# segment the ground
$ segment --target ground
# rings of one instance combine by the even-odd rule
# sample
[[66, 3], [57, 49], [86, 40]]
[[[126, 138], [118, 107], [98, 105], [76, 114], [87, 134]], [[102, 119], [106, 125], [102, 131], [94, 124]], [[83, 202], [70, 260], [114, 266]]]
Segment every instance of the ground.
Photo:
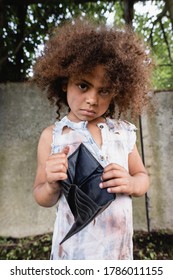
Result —
[[[18, 239], [9, 237], [0, 237], [0, 260], [49, 260], [50, 256], [51, 245], [52, 233], [47, 233], [47, 234], [36, 236], [32, 236]], [[134, 233], [134, 260], [168, 260], [173, 259], [173, 234], [166, 233], [162, 231], [149, 233], [140, 231]]]

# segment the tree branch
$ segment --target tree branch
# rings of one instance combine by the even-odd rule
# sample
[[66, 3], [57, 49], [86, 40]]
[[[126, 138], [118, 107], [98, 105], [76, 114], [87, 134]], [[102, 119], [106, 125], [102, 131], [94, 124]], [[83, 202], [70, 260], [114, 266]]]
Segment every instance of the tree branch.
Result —
[[172, 29], [173, 31], [173, 5], [172, 0], [165, 0], [167, 10], [169, 14], [170, 22], [171, 20]]
[[160, 22], [162, 18], [162, 17], [166, 15], [167, 9], [165, 5], [161, 13], [159, 14], [158, 15], [156, 19], [153, 23], [153, 25], [151, 29], [151, 31], [149, 36], [151, 43], [152, 48], [153, 46], [153, 30], [155, 25], [159, 22], [160, 24]]
[[134, 6], [135, 0], [130, 0], [132, 1], [126, 0], [122, 1], [124, 2], [124, 18], [126, 23], [132, 26], [132, 22], [134, 17]]
[[162, 32], [163, 32], [164, 40], [166, 44], [168, 52], [168, 55], [171, 62], [173, 62], [171, 54], [171, 52], [168, 40], [167, 39], [166, 33], [164, 29], [164, 26], [161, 19], [160, 20], [160, 24]]

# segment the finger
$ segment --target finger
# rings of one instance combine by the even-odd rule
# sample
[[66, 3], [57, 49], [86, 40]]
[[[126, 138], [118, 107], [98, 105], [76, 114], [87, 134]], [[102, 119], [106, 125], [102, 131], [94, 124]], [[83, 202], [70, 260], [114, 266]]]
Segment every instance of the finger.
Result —
[[108, 165], [104, 168], [104, 172], [107, 172], [111, 170], [125, 170], [124, 167], [121, 166], [115, 163], [112, 163]]
[[63, 154], [64, 152], [67, 156], [69, 151], [69, 146], [68, 146], [64, 147], [64, 149], [62, 151]]
[[106, 181], [105, 181], [101, 183], [100, 183], [99, 187], [100, 185], [100, 188], [107, 188], [123, 186], [127, 186], [128, 184], [128, 179], [126, 178], [116, 178], [118, 179], [113, 179]]
[[51, 155], [48, 159], [46, 163], [47, 166], [51, 165], [50, 166], [56, 165], [63, 164], [67, 167], [65, 168], [68, 168], [68, 161], [67, 157], [65, 153], [60, 153], [52, 155]]
[[112, 179], [121, 178], [127, 177], [127, 171], [123, 170], [116, 170], [115, 169], [107, 171], [102, 174], [102, 180], [105, 181]]
[[111, 193], [121, 194], [119, 193], [123, 194], [122, 193], [126, 194], [131, 194], [129, 193], [128, 193], [127, 188], [127, 187], [123, 185], [121, 186], [120, 186], [109, 188], [106, 190], [110, 193]]
[[51, 159], [66, 158], [67, 158], [67, 156], [65, 152], [67, 151], [66, 148], [64, 153], [64, 151], [54, 154], [50, 155], [48, 158], [48, 160]]
[[49, 163], [46, 167], [46, 172], [48, 173], [52, 173], [61, 172], [65, 173], [67, 172], [67, 168], [65, 164], [66, 163], [58, 163], [60, 164], [55, 163], [52, 165], [53, 164], [49, 165]]
[[67, 179], [67, 174], [62, 172], [57, 172], [59, 173], [52, 173], [47, 175], [47, 181], [50, 183], [54, 183], [54, 182]]

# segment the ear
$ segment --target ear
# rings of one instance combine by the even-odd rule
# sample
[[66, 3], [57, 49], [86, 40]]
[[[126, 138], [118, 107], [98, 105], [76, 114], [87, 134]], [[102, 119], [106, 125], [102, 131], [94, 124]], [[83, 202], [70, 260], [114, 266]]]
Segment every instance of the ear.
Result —
[[62, 85], [62, 90], [63, 92], [67, 92], [67, 85]]
[[63, 92], [67, 92], [67, 86], [68, 82], [67, 79], [64, 79], [62, 82], [62, 83], [61, 87]]

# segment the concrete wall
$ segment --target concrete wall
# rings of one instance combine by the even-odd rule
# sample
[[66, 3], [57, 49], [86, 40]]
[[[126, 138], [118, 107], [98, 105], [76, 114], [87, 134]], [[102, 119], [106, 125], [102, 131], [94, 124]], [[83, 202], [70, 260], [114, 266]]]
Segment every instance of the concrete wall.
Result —
[[143, 133], [145, 148], [145, 156], [146, 166], [148, 170], [150, 175], [151, 185], [149, 193], [150, 203], [150, 209], [151, 229], [164, 229], [168, 231], [173, 231], [173, 92], [164, 92], [155, 94], [155, 99], [157, 103], [157, 107], [158, 109], [155, 115], [151, 118], [147, 116], [143, 119]]
[[[36, 163], [36, 153], [37, 145], [40, 134], [43, 129], [54, 122], [56, 116], [54, 107], [51, 107], [47, 101], [46, 97], [35, 88], [21, 83], [0, 84], [0, 236], [10, 236], [19, 237], [44, 233], [52, 231], [55, 217], [55, 207], [51, 208], [44, 208], [37, 205], [32, 195], [32, 187], [35, 175]], [[151, 185], [148, 195], [150, 199], [150, 207], [149, 209], [151, 229], [165, 229], [169, 231], [173, 231], [173, 217], [172, 213], [173, 197], [172, 193], [173, 189], [173, 120], [173, 92], [166, 92], [162, 93], [157, 93], [155, 97], [159, 104], [159, 109], [152, 119], [147, 116], [143, 117], [142, 121], [145, 150], [145, 162], [150, 175]], [[134, 206], [134, 228], [138, 230], [147, 230], [145, 207], [145, 198], [133, 198]]]
[[37, 205], [32, 195], [32, 187], [34, 179], [36, 166], [36, 152], [38, 139], [43, 128], [53, 123], [55, 114], [52, 108], [48, 106], [47, 100], [41, 96], [35, 88], [31, 88], [24, 84], [10, 84], [2, 85], [1, 83], [0, 88], [0, 235], [23, 236], [42, 233], [51, 231], [55, 216], [55, 209], [44, 208]]

